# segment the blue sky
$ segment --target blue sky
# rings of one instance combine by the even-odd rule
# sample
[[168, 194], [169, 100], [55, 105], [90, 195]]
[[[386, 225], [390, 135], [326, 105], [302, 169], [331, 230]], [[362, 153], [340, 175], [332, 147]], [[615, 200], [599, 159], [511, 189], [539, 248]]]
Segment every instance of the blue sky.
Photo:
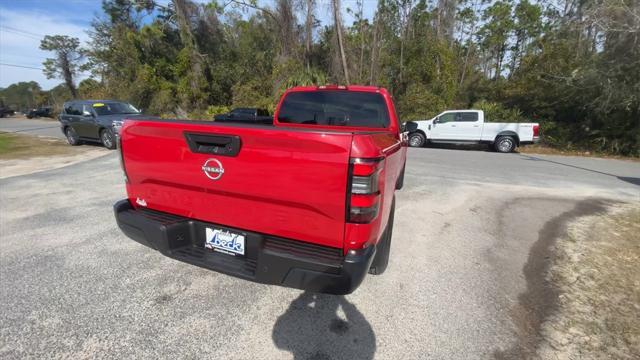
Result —
[[[102, 13], [100, 0], [0, 0], [0, 88], [21, 81], [36, 81], [45, 89], [50, 89], [63, 81], [56, 79], [46, 79], [41, 70], [43, 61], [50, 53], [39, 50], [40, 39], [46, 35], [66, 35], [80, 38], [83, 43], [89, 40], [87, 31], [90, 27], [91, 20]], [[330, 6], [330, 0], [318, 0], [316, 15], [324, 23], [331, 23]], [[349, 24], [354, 20], [345, 13], [347, 7], [354, 9], [356, 5], [356, 0], [342, 0], [344, 22]], [[366, 17], [371, 18], [378, 0], [364, 0], [364, 12]], [[274, 0], [259, 0], [262, 5], [271, 5]], [[84, 79], [87, 75], [81, 75], [77, 81]], [[159, 3], [166, 3], [170, 0], [160, 0]], [[22, 67], [10, 66], [17, 65]]]

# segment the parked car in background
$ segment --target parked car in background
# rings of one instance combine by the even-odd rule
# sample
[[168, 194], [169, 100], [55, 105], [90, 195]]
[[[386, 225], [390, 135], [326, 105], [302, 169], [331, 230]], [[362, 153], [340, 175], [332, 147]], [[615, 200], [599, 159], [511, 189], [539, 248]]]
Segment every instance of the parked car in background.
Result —
[[274, 124], [266, 125], [168, 120], [157, 121], [140, 118], [125, 121], [121, 136], [121, 159], [126, 181], [127, 198], [115, 204], [114, 211], [120, 229], [132, 239], [175, 259], [252, 281], [336, 294], [350, 293], [359, 286], [367, 273], [383, 274], [389, 261], [395, 206], [395, 191], [403, 186], [406, 157], [406, 145], [390, 94], [385, 89], [371, 86], [310, 86], [288, 89], [276, 109]]
[[7, 116], [11, 116], [15, 114], [15, 111], [7, 106], [5, 104], [3, 100], [1, 98], [0, 101], [0, 118], [3, 118]]
[[71, 145], [79, 145], [84, 141], [99, 142], [109, 149], [115, 149], [117, 145], [117, 140], [125, 117], [132, 118], [141, 114], [141, 111], [130, 104], [125, 102], [109, 100], [75, 100], [64, 103], [63, 109], [59, 116], [62, 131]]
[[223, 114], [215, 115], [213, 119], [217, 122], [237, 122], [252, 123], [273, 124], [273, 118], [266, 109], [250, 108], [234, 108], [231, 112]]
[[47, 117], [52, 118], [53, 116], [53, 111], [51, 107], [38, 107], [40, 108], [30, 110], [26, 115], [26, 117], [30, 119], [34, 118], [43, 117]]
[[484, 112], [480, 110], [451, 110], [444, 112], [429, 120], [413, 122], [418, 126], [413, 126], [409, 136], [409, 145], [413, 147], [421, 147], [429, 143], [482, 143], [487, 144], [499, 152], [506, 153], [512, 152], [517, 146], [531, 144], [539, 141], [539, 123], [505, 123], [485, 122]]

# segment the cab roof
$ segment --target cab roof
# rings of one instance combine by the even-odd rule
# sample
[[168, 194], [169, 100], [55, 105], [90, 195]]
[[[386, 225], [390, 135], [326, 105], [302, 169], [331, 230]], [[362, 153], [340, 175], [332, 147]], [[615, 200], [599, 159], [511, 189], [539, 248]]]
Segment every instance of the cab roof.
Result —
[[358, 85], [342, 85], [329, 84], [325, 85], [301, 86], [293, 87], [286, 90], [290, 92], [297, 91], [306, 91], [329, 90], [334, 90], [355, 91], [374, 92], [378, 92], [384, 89], [378, 86]]

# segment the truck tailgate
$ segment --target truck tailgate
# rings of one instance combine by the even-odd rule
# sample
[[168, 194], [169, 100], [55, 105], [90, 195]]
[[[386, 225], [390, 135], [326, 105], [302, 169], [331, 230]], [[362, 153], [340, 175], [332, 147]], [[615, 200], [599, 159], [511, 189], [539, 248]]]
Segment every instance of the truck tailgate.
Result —
[[[122, 131], [122, 156], [128, 179], [129, 199], [134, 206], [145, 206], [152, 209], [222, 225], [339, 248], [343, 247], [348, 166], [353, 134], [345, 132], [308, 131], [274, 127], [250, 126], [183, 121], [145, 120], [126, 121]], [[239, 145], [237, 154], [211, 154], [213, 146], [230, 139]], [[187, 138], [192, 139], [190, 148]]]

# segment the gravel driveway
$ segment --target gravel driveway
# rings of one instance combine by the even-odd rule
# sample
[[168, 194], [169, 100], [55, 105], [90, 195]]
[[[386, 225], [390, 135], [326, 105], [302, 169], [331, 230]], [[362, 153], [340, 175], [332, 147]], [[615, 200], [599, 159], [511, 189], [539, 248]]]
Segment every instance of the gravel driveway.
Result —
[[576, 216], [597, 212], [605, 202], [640, 201], [640, 162], [438, 149], [409, 149], [404, 190], [398, 192], [391, 262], [384, 276], [369, 276], [352, 296], [328, 296], [247, 282], [171, 260], [124, 237], [115, 225], [111, 205], [126, 195], [116, 153], [63, 168], [0, 180], [0, 280], [0, 357], [6, 359], [34, 357], [94, 358], [331, 359], [450, 359], [522, 357], [534, 343], [536, 322], [544, 316], [545, 291], [539, 270], [544, 269], [546, 245], [564, 230], [563, 224]]

